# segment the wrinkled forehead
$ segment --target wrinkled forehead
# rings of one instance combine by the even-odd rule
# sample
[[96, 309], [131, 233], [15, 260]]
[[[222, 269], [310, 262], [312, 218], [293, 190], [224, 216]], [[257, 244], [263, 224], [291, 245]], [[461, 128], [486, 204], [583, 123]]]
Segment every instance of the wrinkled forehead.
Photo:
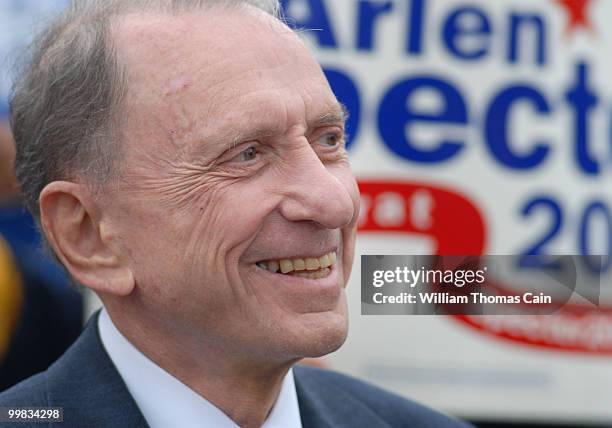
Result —
[[[204, 116], [211, 118], [223, 116], [236, 121], [256, 119], [265, 111], [279, 107], [277, 102], [280, 97], [287, 103], [304, 104], [302, 110], [310, 109], [313, 115], [319, 114], [336, 102], [318, 63], [296, 34], [282, 23], [261, 11], [251, 7], [227, 9], [219, 7], [199, 13], [177, 15], [157, 14], [132, 14], [123, 16], [114, 26], [114, 37], [119, 62], [125, 66], [128, 77], [127, 111], [134, 115], [137, 111], [143, 120], [151, 119], [156, 110], [160, 111], [160, 117], [171, 117], [182, 116], [193, 122]], [[207, 121], [209, 126], [215, 125], [214, 121]]]
[[[250, 6], [216, 7], [199, 12], [174, 15], [159, 13], [130, 13], [117, 18], [113, 26], [113, 37], [119, 62], [124, 66], [133, 89], [143, 88], [148, 91], [159, 89], [166, 92], [175, 86], [164, 80], [180, 76], [197, 75], [197, 80], [211, 86], [236, 74], [247, 73], [261, 73], [264, 67], [273, 68], [287, 62], [295, 62], [294, 69], [304, 74], [320, 76], [320, 67], [296, 34], [283, 23], [262, 11]], [[166, 88], [159, 83], [169, 83]]]
[[267, 33], [274, 32], [278, 37], [289, 36], [293, 33], [285, 24], [264, 12], [251, 6], [216, 6], [199, 10], [171, 13], [162, 11], [138, 12], [130, 12], [119, 15], [113, 21], [113, 36], [121, 57], [126, 60], [151, 59], [151, 55], [170, 55], [174, 52], [188, 52], [191, 42], [199, 43], [201, 48], [215, 52], [231, 47], [234, 42], [241, 38], [249, 40], [258, 33]]

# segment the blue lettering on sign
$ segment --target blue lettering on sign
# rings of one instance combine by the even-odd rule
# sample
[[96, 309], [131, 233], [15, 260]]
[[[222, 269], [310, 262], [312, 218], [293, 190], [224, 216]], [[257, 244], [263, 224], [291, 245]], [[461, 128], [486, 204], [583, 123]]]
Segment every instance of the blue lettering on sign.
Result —
[[[402, 2], [390, 0], [358, 0], [354, 17], [354, 35], [351, 43], [342, 46], [354, 46], [357, 51], [374, 51], [376, 35], [385, 18], [390, 18], [395, 11], [405, 12], [404, 29], [397, 34], [405, 34], [404, 53], [409, 56], [417, 56], [424, 53], [428, 42], [442, 42], [443, 47], [454, 57], [463, 60], [475, 61], [487, 59], [497, 51], [491, 49], [493, 45], [505, 47], [503, 59], [512, 64], [529, 61], [539, 66], [544, 66], [547, 60], [547, 26], [543, 15], [535, 13], [508, 13], [507, 22], [494, 22], [484, 9], [476, 6], [451, 6], [446, 17], [438, 21], [428, 14], [428, 0], [406, 0], [406, 7], [398, 7]], [[320, 47], [338, 49], [340, 45], [331, 15], [324, 0], [281, 0], [285, 16], [292, 27], [301, 29], [314, 30], [309, 33]], [[533, 57], [526, 56], [523, 52], [526, 48], [533, 51]], [[388, 19], [385, 22], [396, 22]]]
[[[521, 124], [512, 119], [515, 109], [524, 106], [531, 108], [536, 115], [543, 119], [552, 116], [552, 105], [542, 89], [532, 83], [513, 84], [500, 87], [491, 97], [480, 117], [474, 117], [468, 122], [469, 97], [453, 84], [430, 73], [415, 76], [407, 75], [383, 90], [377, 113], [378, 131], [385, 146], [396, 155], [408, 161], [430, 164], [446, 162], [456, 157], [466, 146], [464, 138], [447, 136], [427, 145], [413, 131], [416, 125], [457, 125], [467, 127], [482, 126], [483, 141], [493, 160], [503, 166], [518, 171], [533, 170], [545, 163], [553, 147], [564, 147], [547, 140], [531, 140], [527, 148], [520, 147], [511, 137], [511, 129], [519, 128]], [[371, 51], [376, 48], [376, 36], [382, 25], [393, 21], [387, 20], [397, 9], [407, 13], [405, 23], [405, 55], [419, 55], [425, 53], [428, 41], [433, 41], [438, 28], [442, 33], [439, 42], [452, 57], [475, 62], [490, 57], [497, 52], [503, 52], [502, 60], [514, 65], [522, 61], [544, 66], [547, 60], [547, 25], [543, 15], [532, 12], [508, 12], [506, 25], [496, 25], [483, 7], [465, 6], [449, 6], [447, 15], [437, 20], [427, 15], [429, 2], [425, 0], [410, 0], [404, 9], [395, 1], [358, 0], [355, 5], [355, 34], [351, 46], [360, 51]], [[572, 117], [571, 128], [573, 157], [578, 170], [583, 174], [595, 176], [602, 173], [603, 162], [591, 148], [590, 119], [594, 110], [601, 106], [597, 92], [589, 86], [589, 67], [586, 61], [580, 61], [575, 67], [574, 81], [563, 91], [565, 102], [555, 105], [555, 112], [569, 111]], [[293, 21], [296, 26], [318, 29], [312, 32], [320, 47], [339, 47], [326, 0], [282, 0], [290, 19], [293, 6], [302, 6], [305, 13]], [[373, 101], [363, 99], [359, 87], [348, 71], [337, 65], [325, 72], [336, 95], [351, 111], [349, 147], [353, 144], [360, 125], [362, 107]], [[438, 111], [426, 111], [410, 102], [422, 89], [432, 92], [440, 100]], [[507, 39], [497, 40], [502, 30], [506, 31]], [[425, 31], [425, 22], [432, 28]], [[502, 46], [494, 51], [493, 46]]]
[[521, 154], [512, 149], [508, 138], [509, 130], [509, 114], [513, 106], [519, 101], [528, 102], [534, 106], [536, 111], [541, 114], [548, 114], [551, 110], [545, 98], [536, 88], [525, 86], [513, 86], [503, 89], [492, 101], [488, 109], [485, 121], [485, 142], [496, 160], [506, 167], [518, 169], [527, 169], [534, 168], [542, 162], [548, 153], [550, 144], [542, 142], [533, 143], [533, 148], [529, 153]]
[[[510, 15], [510, 33], [508, 51], [508, 62], [516, 64], [519, 60], [519, 46], [534, 46], [535, 50], [535, 60], [538, 65], [544, 65], [546, 61], [546, 26], [541, 16], [533, 14], [520, 14], [514, 13]], [[530, 29], [525, 24], [531, 24], [532, 28], [536, 33], [536, 43], [531, 43], [528, 38], [525, 43], [520, 43], [520, 29]]]
[[[468, 118], [467, 111], [464, 100], [460, 92], [452, 85], [441, 79], [429, 77], [417, 77], [404, 80], [392, 86], [383, 98], [380, 107], [378, 117], [379, 130], [383, 141], [394, 153], [408, 160], [425, 163], [435, 163], [447, 160], [456, 155], [464, 146], [464, 141], [445, 140], [439, 141], [435, 147], [429, 150], [421, 149], [413, 140], [410, 135], [410, 126], [419, 123], [432, 123], [440, 125], [449, 124], [467, 124]], [[435, 90], [443, 101], [441, 111], [434, 113], [429, 113], [413, 111], [411, 107], [410, 98], [423, 89]]]
[[589, 113], [598, 103], [598, 98], [587, 86], [587, 74], [588, 68], [585, 62], [581, 62], [576, 66], [577, 72], [577, 80], [574, 87], [569, 89], [566, 94], [566, 99], [573, 108], [575, 113], [575, 123], [574, 128], [575, 146], [576, 154], [575, 158], [579, 167], [585, 172], [589, 174], [597, 174], [599, 171], [599, 166], [596, 160], [592, 158], [588, 151], [589, 144], [588, 125], [588, 117]]
[[[584, 256], [581, 260], [590, 271], [596, 274], [607, 273], [612, 265], [612, 214], [608, 205], [602, 200], [596, 199], [587, 203], [581, 214], [577, 234], [577, 254]], [[521, 251], [518, 263], [521, 268], [560, 268], [558, 261], [548, 256], [559, 252], [549, 248], [562, 233], [567, 232], [565, 219], [563, 207], [556, 197], [549, 195], [537, 195], [528, 199], [520, 212], [523, 219], [533, 216], [536, 211], [548, 214], [550, 221], [544, 233]], [[592, 241], [592, 237], [601, 238], [604, 247], [603, 251], [595, 249], [596, 245]], [[598, 216], [604, 221], [602, 227], [597, 231], [595, 221]], [[585, 256], [596, 256], [590, 258]]]
[[391, 1], [373, 3], [370, 1], [360, 1], [358, 15], [359, 17], [356, 46], [360, 50], [370, 50], [373, 48], [374, 30], [376, 20], [384, 14], [387, 14], [392, 11], [393, 5]]
[[412, 0], [411, 5], [411, 10], [409, 14], [406, 49], [409, 54], [420, 54], [422, 50], [423, 42], [422, 44], [423, 25], [425, 14], [425, 0]]
[[[596, 254], [604, 254], [605, 257], [584, 258], [588, 268], [593, 272], [601, 273], [608, 272], [612, 263], [612, 215], [607, 205], [603, 201], [596, 200], [587, 205], [581, 217], [578, 238], [580, 254], [584, 256]], [[596, 214], [599, 214], [604, 221], [604, 228], [603, 233], [595, 234], [597, 236], [604, 237], [605, 243], [605, 247], [604, 251], [594, 251], [591, 237], [595, 235], [591, 231], [592, 224]]]
[[[449, 15], [444, 26], [443, 34], [446, 47], [450, 53], [459, 58], [465, 60], [472, 60], [479, 59], [488, 54], [490, 43], [491, 25], [487, 17], [479, 8], [473, 7], [464, 7], [456, 10]], [[471, 23], [477, 24], [474, 26], [468, 25]], [[475, 43], [465, 43], [470, 41]]]
[[524, 250], [520, 252], [520, 256], [518, 260], [519, 266], [525, 268], [540, 268], [544, 267], [551, 268], [560, 268], [559, 262], [545, 257], [541, 258], [536, 258], [531, 256], [546, 256], [552, 253], [545, 247], [557, 236], [563, 225], [563, 211], [559, 203], [553, 198], [541, 195], [527, 201], [529, 202], [521, 209], [521, 214], [524, 218], [532, 216], [537, 208], [541, 212], [548, 212], [551, 220], [547, 229], [542, 236], [538, 238]]

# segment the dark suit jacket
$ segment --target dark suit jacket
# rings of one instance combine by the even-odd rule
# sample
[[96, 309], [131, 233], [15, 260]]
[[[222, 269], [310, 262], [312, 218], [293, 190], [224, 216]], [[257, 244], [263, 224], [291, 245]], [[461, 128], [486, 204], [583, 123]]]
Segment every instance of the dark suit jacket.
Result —
[[[24, 381], [0, 395], [0, 406], [25, 406], [64, 407], [64, 424], [46, 424], [39, 423], [18, 425], [39, 428], [44, 426], [57, 427], [94, 427], [131, 428], [148, 426], [144, 418], [102, 345], [98, 332], [96, 315], [90, 321], [77, 341], [47, 370]], [[433, 428], [465, 428], [469, 426], [373, 386], [341, 374], [317, 369], [295, 366], [294, 373], [303, 428], [351, 428], [360, 427], [369, 428], [388, 427]]]

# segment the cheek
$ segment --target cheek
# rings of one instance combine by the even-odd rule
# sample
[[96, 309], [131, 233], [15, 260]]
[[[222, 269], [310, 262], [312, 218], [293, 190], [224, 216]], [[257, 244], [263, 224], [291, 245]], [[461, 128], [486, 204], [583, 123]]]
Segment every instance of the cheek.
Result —
[[211, 189], [199, 199], [195, 207], [189, 208], [196, 211], [192, 221], [181, 225], [179, 235], [183, 236], [184, 241], [189, 243], [186, 251], [190, 254], [203, 256], [208, 260], [214, 259], [215, 268], [223, 268], [222, 264], [229, 262], [235, 262], [250, 243], [257, 233], [268, 213], [274, 208], [274, 204], [264, 187], [255, 181], [244, 181]]

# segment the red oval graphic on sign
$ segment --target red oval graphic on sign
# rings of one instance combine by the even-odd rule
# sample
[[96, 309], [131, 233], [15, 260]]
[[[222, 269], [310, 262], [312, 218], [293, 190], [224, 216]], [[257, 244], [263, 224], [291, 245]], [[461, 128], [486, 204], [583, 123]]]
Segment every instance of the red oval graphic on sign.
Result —
[[[435, 241], [435, 255], [483, 255], [486, 245], [487, 232], [484, 218], [475, 203], [457, 192], [421, 183], [377, 180], [359, 180], [359, 186], [362, 197], [362, 207], [359, 229], [360, 233], [389, 233], [425, 236]], [[586, 305], [568, 304], [553, 315], [450, 315], [461, 324], [488, 337], [509, 341], [516, 344], [543, 349], [585, 353], [593, 355], [612, 355], [612, 308], [595, 308]], [[496, 287], [503, 291], [503, 284], [496, 283]]]
[[479, 255], [485, 250], [486, 232], [483, 217], [475, 205], [465, 197], [453, 191], [420, 183], [391, 181], [370, 181], [360, 180], [359, 185], [363, 203], [359, 228], [360, 232], [396, 233], [424, 235], [435, 241], [435, 254], [456, 255], [470, 254]]

